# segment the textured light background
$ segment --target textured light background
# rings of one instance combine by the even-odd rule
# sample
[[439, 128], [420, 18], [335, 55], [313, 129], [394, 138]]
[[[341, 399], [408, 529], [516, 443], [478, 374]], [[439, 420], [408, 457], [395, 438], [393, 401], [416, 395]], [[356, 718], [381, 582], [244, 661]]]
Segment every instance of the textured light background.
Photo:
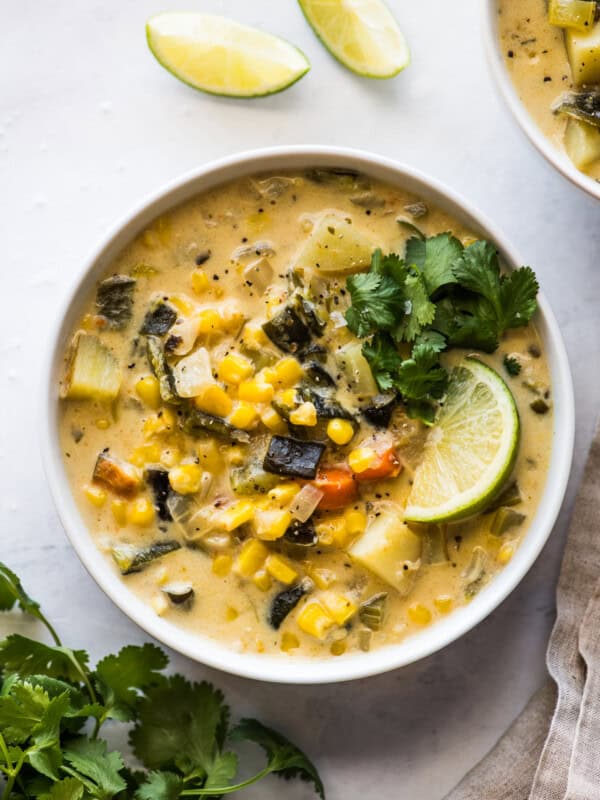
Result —
[[[207, 97], [179, 84], [156, 64], [145, 47], [145, 17], [169, 6], [164, 0], [52, 0], [3, 0], [3, 31], [0, 58], [0, 272], [2, 280], [0, 359], [2, 421], [0, 425], [0, 557], [20, 573], [68, 641], [97, 655], [145, 637], [96, 587], [67, 543], [48, 494], [38, 452], [37, 429], [40, 400], [40, 365], [51, 318], [88, 252], [113, 222], [163, 183], [214, 158], [249, 148], [275, 144], [318, 143], [359, 147], [405, 161], [447, 182], [497, 221], [538, 274], [560, 322], [572, 361], [577, 403], [577, 451], [568, 500], [559, 524], [536, 566], [502, 607], [470, 634], [441, 653], [408, 669], [354, 684], [300, 688], [267, 685], [226, 676], [175, 657], [174, 664], [195, 678], [208, 677], [226, 690], [236, 712], [253, 713], [285, 731], [316, 758], [332, 800], [437, 800], [486, 752], [543, 679], [545, 642], [552, 622], [554, 588], [569, 510], [592, 430], [600, 384], [598, 357], [600, 284], [598, 206], [552, 171], [524, 138], [496, 95], [482, 49], [479, 20], [481, 0], [390, 2], [411, 44], [414, 62], [404, 74], [389, 82], [369, 82], [344, 71], [315, 40], [293, 0], [188, 0], [187, 7], [224, 13], [290, 38], [308, 54], [314, 69], [288, 93], [250, 102]], [[249, 798], [309, 798], [307, 789], [274, 781], [244, 795]]]

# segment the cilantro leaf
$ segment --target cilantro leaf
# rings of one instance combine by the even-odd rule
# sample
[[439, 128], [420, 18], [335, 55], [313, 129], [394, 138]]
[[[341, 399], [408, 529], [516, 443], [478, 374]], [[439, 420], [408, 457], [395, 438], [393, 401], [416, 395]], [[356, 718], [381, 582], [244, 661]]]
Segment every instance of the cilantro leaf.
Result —
[[491, 243], [483, 240], [478, 240], [469, 245], [462, 253], [462, 257], [457, 263], [454, 268], [456, 279], [462, 287], [474, 293], [479, 294], [486, 298], [493, 308], [498, 318], [501, 314], [500, 299], [500, 267], [497, 249]]
[[72, 777], [68, 777], [54, 783], [47, 792], [39, 795], [38, 800], [81, 800], [84, 792], [84, 786], [80, 781]]
[[501, 319], [503, 328], [511, 328], [523, 326], [529, 322], [538, 307], [536, 297], [539, 290], [539, 285], [534, 272], [530, 267], [521, 267], [520, 269], [514, 270], [509, 274], [501, 277], [500, 295], [501, 299], [502, 315]]
[[139, 787], [135, 793], [136, 800], [177, 800], [183, 788], [183, 781], [181, 777], [172, 772], [158, 771], [149, 772], [148, 778]]
[[105, 716], [124, 721], [133, 719], [140, 692], [165, 680], [159, 671], [164, 669], [168, 663], [167, 657], [161, 649], [149, 642], [140, 647], [132, 645], [122, 648], [118, 654], [107, 656], [96, 665], [95, 677], [106, 708]]
[[353, 304], [346, 311], [345, 318], [351, 331], [360, 338], [366, 337], [378, 329], [391, 329], [404, 314], [404, 299], [401, 287], [390, 276], [375, 272], [369, 272], [350, 276], [347, 280], [347, 287]]
[[403, 361], [397, 371], [395, 379], [395, 385], [405, 399], [419, 401], [432, 399], [440, 399], [446, 391], [448, 380], [448, 375], [446, 371], [439, 363], [439, 355], [436, 349], [427, 343], [421, 343], [414, 346], [410, 358]]
[[436, 315], [432, 328], [446, 337], [448, 346], [478, 349], [490, 353], [497, 349], [499, 343], [497, 322], [492, 308], [484, 298], [476, 298], [472, 296], [460, 298], [444, 298], [437, 304]]
[[510, 376], [515, 377], [519, 375], [521, 371], [522, 367], [521, 363], [514, 357], [509, 356], [505, 355], [503, 360], [503, 364], [507, 372]]
[[402, 321], [394, 331], [394, 338], [398, 341], [413, 341], [424, 327], [432, 323], [435, 317], [436, 310], [435, 306], [430, 300], [426, 284], [422, 275], [418, 273], [407, 276], [404, 285], [405, 307], [405, 315]]
[[431, 329], [428, 329], [421, 332], [415, 340], [415, 344], [427, 344], [436, 352], [441, 353], [447, 348], [447, 342], [445, 336], [439, 332]]
[[23, 744], [34, 734], [48, 709], [50, 702], [48, 694], [40, 687], [34, 687], [29, 684], [18, 681], [11, 686], [10, 693], [0, 697], [0, 728], [6, 740], [13, 744]]
[[144, 696], [138, 703], [136, 724], [130, 735], [130, 741], [137, 757], [150, 769], [179, 769], [185, 774], [209, 775], [216, 767], [228, 728], [229, 710], [225, 704], [222, 693], [207, 683], [191, 683], [179, 675], [172, 675], [158, 685], [147, 689]]
[[407, 242], [405, 260], [408, 265], [414, 265], [421, 271], [429, 297], [441, 287], [455, 282], [454, 264], [460, 259], [463, 249], [463, 244], [450, 233], [442, 233], [424, 241], [414, 237]]
[[71, 743], [64, 751], [64, 757], [69, 766], [63, 765], [62, 770], [80, 781], [91, 795], [99, 800], [110, 800], [113, 796], [126, 788], [126, 782], [119, 773], [124, 766], [121, 756], [116, 752], [108, 752], [106, 741], [95, 739], [79, 738]]
[[60, 646], [53, 647], [17, 634], [12, 634], [0, 642], [0, 665], [9, 671], [18, 673], [22, 676], [28, 676], [40, 673], [52, 678], [65, 679], [72, 682], [80, 682], [87, 668], [88, 656], [86, 652], [81, 650], [73, 650]]
[[401, 363], [402, 359], [389, 334], [383, 333], [379, 333], [372, 337], [371, 342], [365, 342], [362, 347], [362, 353], [367, 360], [379, 388], [383, 393], [393, 388], [394, 384], [394, 376]]
[[264, 749], [267, 755], [270, 771], [286, 779], [299, 778], [313, 784], [316, 792], [321, 799], [325, 800], [324, 786], [315, 767], [305, 754], [283, 736], [254, 719], [242, 719], [232, 731], [231, 738], [238, 741], [242, 740], [254, 742]]
[[18, 576], [3, 563], [0, 561], [0, 611], [6, 611], [11, 610], [17, 603], [23, 612], [25, 612], [36, 618], [44, 624], [50, 633], [56, 644], [60, 646], [60, 640], [53, 627], [46, 618], [41, 611], [39, 603], [32, 598], [26, 593]]

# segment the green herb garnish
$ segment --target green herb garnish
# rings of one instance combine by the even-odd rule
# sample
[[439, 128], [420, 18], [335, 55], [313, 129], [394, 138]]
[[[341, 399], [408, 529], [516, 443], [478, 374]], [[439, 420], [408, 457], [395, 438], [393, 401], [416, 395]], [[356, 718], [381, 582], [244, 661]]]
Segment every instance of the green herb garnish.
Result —
[[346, 313], [347, 326], [358, 337], [364, 339], [363, 351], [381, 391], [397, 390], [406, 404], [409, 414], [429, 424], [433, 421], [437, 404], [445, 392], [449, 376], [439, 361], [440, 352], [453, 347], [476, 349], [491, 353], [497, 349], [500, 339], [507, 329], [527, 325], [537, 307], [536, 296], [539, 288], [535, 275], [529, 267], [523, 267], [506, 275], [501, 275], [498, 253], [491, 243], [479, 239], [466, 247], [449, 232], [425, 239], [414, 237], [408, 240], [404, 260], [397, 254], [382, 255], [381, 249], [374, 251], [369, 271], [348, 278], [346, 284], [352, 302]]
[[[0, 610], [11, 610], [16, 604], [42, 622], [55, 642], [51, 646], [13, 633], [0, 642], [0, 773], [5, 778], [0, 800], [35, 798], [42, 800], [172, 800], [187, 797], [215, 797], [232, 794], [272, 773], [286, 779], [297, 778], [311, 782], [317, 795], [324, 800], [324, 789], [316, 768], [300, 750], [280, 734], [250, 718], [230, 726], [230, 712], [222, 693], [206, 682], [193, 684], [180, 675], [164, 675], [169, 659], [161, 649], [152, 644], [124, 647], [118, 654], [106, 656], [91, 669], [87, 652], [66, 648], [36, 602], [25, 593], [17, 576], [0, 562]], [[132, 724], [129, 743], [144, 769], [135, 772], [125, 767], [123, 755], [98, 736], [106, 720]], [[253, 742], [265, 750], [268, 763], [256, 774], [240, 783], [232, 783], [238, 770], [238, 757], [232, 748], [239, 741]], [[113, 722], [109, 731], [119, 734]]]
[[511, 356], [505, 355], [503, 360], [503, 364], [507, 372], [510, 376], [515, 377], [519, 375], [522, 369], [522, 365], [516, 358]]

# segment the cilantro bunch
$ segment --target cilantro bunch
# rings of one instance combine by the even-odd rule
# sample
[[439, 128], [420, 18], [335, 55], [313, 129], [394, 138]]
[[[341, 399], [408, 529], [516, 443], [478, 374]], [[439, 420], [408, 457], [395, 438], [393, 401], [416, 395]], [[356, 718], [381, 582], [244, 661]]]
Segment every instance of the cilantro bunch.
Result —
[[[298, 778], [311, 782], [318, 796], [324, 800], [324, 789], [316, 768], [302, 752], [280, 734], [252, 718], [230, 725], [230, 712], [222, 693], [206, 682], [193, 684], [178, 674], [164, 675], [169, 659], [161, 649], [149, 643], [142, 646], [126, 646], [116, 655], [107, 655], [92, 669], [86, 652], [65, 647], [37, 604], [24, 590], [17, 576], [0, 562], [0, 610], [11, 610], [16, 604], [45, 624], [55, 644], [49, 645], [13, 633], [0, 643], [0, 791], [2, 800], [112, 800], [175, 800], [179, 798], [216, 797], [231, 794], [273, 773], [284, 778]], [[238, 757], [231, 746], [240, 741], [254, 742], [266, 752], [266, 766], [255, 775], [239, 783], [233, 783], [238, 767]], [[126, 767], [122, 754], [109, 748], [107, 741], [98, 736], [106, 721], [129, 724], [132, 753], [145, 769]]]
[[429, 424], [433, 421], [437, 402], [445, 395], [449, 375], [440, 363], [440, 354], [449, 348], [456, 347], [474, 349], [490, 353], [497, 349], [506, 329], [527, 325], [537, 307], [536, 297], [539, 287], [534, 273], [528, 266], [501, 275], [498, 253], [492, 244], [481, 239], [466, 247], [448, 232], [430, 238], [415, 236], [408, 240], [404, 259], [396, 254], [383, 255], [380, 249], [374, 252], [369, 271], [348, 277], [347, 282], [351, 303], [345, 315], [349, 328], [356, 336], [365, 340], [363, 351], [381, 391], [397, 391], [405, 402], [409, 414]]

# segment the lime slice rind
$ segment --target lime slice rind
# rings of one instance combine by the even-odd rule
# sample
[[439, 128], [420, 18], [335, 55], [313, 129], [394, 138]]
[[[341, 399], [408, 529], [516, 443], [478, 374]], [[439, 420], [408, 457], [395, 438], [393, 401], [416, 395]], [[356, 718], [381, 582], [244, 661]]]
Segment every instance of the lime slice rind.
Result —
[[146, 25], [146, 37], [149, 48], [159, 63], [175, 77], [190, 87], [208, 94], [246, 99], [271, 95], [285, 90], [301, 79], [310, 70], [310, 63], [302, 51], [294, 45], [279, 37], [219, 16], [192, 12], [166, 12], [150, 18]]
[[358, 76], [376, 79], [388, 79], [396, 76], [410, 64], [410, 51], [393, 15], [382, 0], [298, 0], [302, 12], [317, 37], [334, 58]]
[[439, 523], [463, 520], [483, 510], [500, 491], [512, 472], [517, 457], [520, 434], [520, 424], [518, 412], [512, 393], [502, 378], [492, 369], [477, 359], [468, 357], [452, 373], [447, 396], [425, 446], [424, 457], [416, 472], [405, 512], [406, 522]]

